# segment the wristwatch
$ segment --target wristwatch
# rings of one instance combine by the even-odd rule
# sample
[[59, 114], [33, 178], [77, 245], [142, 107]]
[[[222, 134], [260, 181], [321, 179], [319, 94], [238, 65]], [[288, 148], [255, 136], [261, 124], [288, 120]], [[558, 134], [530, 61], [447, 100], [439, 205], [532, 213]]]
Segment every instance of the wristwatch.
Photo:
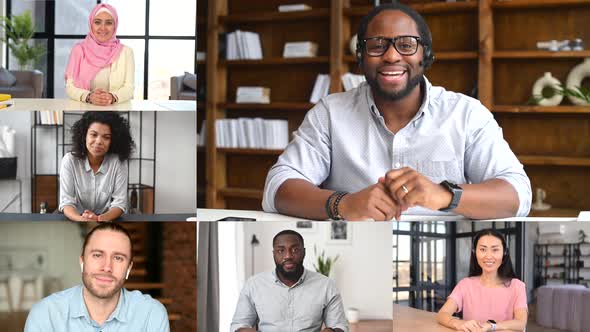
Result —
[[496, 321], [489, 319], [491, 320], [486, 321], [491, 324], [491, 331], [496, 331]]
[[445, 181], [441, 182], [440, 185], [447, 190], [452, 194], [452, 199], [448, 207], [444, 208], [442, 208], [438, 211], [448, 212], [453, 210], [458, 207], [462, 193], [463, 193], [463, 189], [459, 186], [458, 185], [445, 180]]

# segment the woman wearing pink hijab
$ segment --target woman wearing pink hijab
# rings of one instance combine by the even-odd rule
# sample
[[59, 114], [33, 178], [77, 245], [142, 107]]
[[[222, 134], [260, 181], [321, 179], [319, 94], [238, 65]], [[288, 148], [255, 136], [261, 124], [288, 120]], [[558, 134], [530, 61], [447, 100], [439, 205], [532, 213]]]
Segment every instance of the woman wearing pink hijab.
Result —
[[134, 74], [135, 68], [132, 48], [122, 45], [116, 37], [116, 32], [118, 24], [118, 17], [115, 8], [107, 4], [99, 4], [92, 11], [89, 18], [90, 31], [84, 40], [76, 44], [71, 52], [65, 75], [66, 83], [66, 93], [73, 100], [104, 106], [129, 100], [133, 97], [134, 85]]

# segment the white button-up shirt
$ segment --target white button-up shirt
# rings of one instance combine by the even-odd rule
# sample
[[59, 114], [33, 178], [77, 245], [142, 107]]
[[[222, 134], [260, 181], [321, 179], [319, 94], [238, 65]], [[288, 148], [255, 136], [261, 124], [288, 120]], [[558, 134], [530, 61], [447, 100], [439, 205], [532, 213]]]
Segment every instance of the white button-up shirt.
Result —
[[[384, 119], [375, 105], [369, 85], [364, 82], [356, 89], [327, 96], [309, 111], [294, 137], [267, 176], [263, 199], [263, 209], [268, 212], [277, 212], [275, 205], [275, 195], [281, 184], [288, 179], [303, 179], [323, 188], [340, 191], [356, 192], [374, 184], [391, 169], [411, 167], [437, 184], [445, 180], [458, 184], [479, 183], [492, 179], [502, 179], [511, 184], [518, 194], [519, 204], [517, 216], [525, 216], [529, 213], [532, 198], [530, 182], [521, 164], [503, 137], [502, 131], [490, 112], [476, 99], [432, 85], [425, 78], [423, 103], [414, 118], [403, 128], [394, 134], [386, 127]], [[446, 214], [421, 207], [414, 207], [404, 213], [408, 214]]]
[[59, 210], [62, 212], [65, 206], [74, 206], [80, 214], [86, 209], [98, 214], [106, 213], [109, 209], [116, 207], [120, 208], [125, 214], [128, 206], [127, 192], [128, 180], [128, 171], [127, 162], [119, 160], [118, 155], [109, 153], [105, 157], [96, 175], [90, 166], [87, 158], [80, 159], [74, 156], [70, 153], [67, 153], [62, 160], [60, 171], [60, 201]]

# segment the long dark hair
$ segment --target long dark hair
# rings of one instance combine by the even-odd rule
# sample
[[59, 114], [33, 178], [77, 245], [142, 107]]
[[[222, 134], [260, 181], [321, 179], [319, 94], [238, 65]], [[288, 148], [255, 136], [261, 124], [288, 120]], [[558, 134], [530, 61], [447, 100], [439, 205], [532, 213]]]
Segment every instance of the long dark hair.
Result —
[[108, 125], [111, 130], [112, 138], [108, 153], [112, 153], [117, 155], [121, 161], [127, 160], [133, 151], [135, 144], [131, 135], [128, 121], [115, 112], [97, 111], [84, 113], [81, 119], [75, 122], [71, 129], [72, 137], [72, 155], [78, 158], [84, 158], [87, 156], [86, 141], [86, 137], [88, 129], [92, 123], [99, 123]]
[[513, 268], [511, 260], [510, 255], [504, 236], [495, 229], [485, 229], [480, 231], [474, 236], [473, 240], [470, 263], [469, 268], [469, 277], [478, 276], [482, 275], [482, 269], [477, 262], [476, 251], [477, 244], [480, 238], [487, 235], [495, 237], [501, 240], [503, 252], [502, 262], [498, 269], [498, 276], [505, 284], [510, 282], [513, 278], [517, 278]]

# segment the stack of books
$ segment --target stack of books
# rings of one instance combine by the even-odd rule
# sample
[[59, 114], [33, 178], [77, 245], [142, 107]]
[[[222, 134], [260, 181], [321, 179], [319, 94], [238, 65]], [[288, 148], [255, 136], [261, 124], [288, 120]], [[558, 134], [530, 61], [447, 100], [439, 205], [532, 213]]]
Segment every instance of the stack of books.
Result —
[[216, 120], [216, 141], [218, 147], [227, 148], [275, 149], [284, 149], [287, 145], [289, 140], [288, 129], [288, 120], [273, 120], [258, 118], [239, 118], [237, 119], [220, 119]]
[[270, 103], [270, 88], [264, 87], [246, 87], [242, 86], [237, 88], [236, 97], [236, 103], [261, 103], [266, 104]]
[[310, 99], [310, 103], [316, 104], [322, 98], [328, 95], [330, 86], [330, 76], [327, 74], [318, 74], [312, 92]]
[[308, 10], [312, 9], [312, 7], [306, 4], [290, 4], [288, 5], [279, 5], [278, 9], [280, 13], [281, 12], [285, 12], [302, 11]]
[[63, 111], [39, 111], [40, 115], [40, 124], [43, 125], [63, 125]]
[[365, 76], [363, 75], [358, 75], [350, 73], [347, 73], [341, 76], [342, 81], [345, 91], [348, 91], [357, 87], [363, 82], [366, 81]]
[[251, 59], [256, 61], [263, 58], [260, 37], [259, 33], [237, 30], [227, 34], [226, 37], [227, 46], [226, 55], [227, 60]]
[[289, 42], [285, 43], [283, 54], [284, 59], [285, 58], [313, 57], [317, 56], [318, 47], [317, 43], [306, 41], [304, 42]]

